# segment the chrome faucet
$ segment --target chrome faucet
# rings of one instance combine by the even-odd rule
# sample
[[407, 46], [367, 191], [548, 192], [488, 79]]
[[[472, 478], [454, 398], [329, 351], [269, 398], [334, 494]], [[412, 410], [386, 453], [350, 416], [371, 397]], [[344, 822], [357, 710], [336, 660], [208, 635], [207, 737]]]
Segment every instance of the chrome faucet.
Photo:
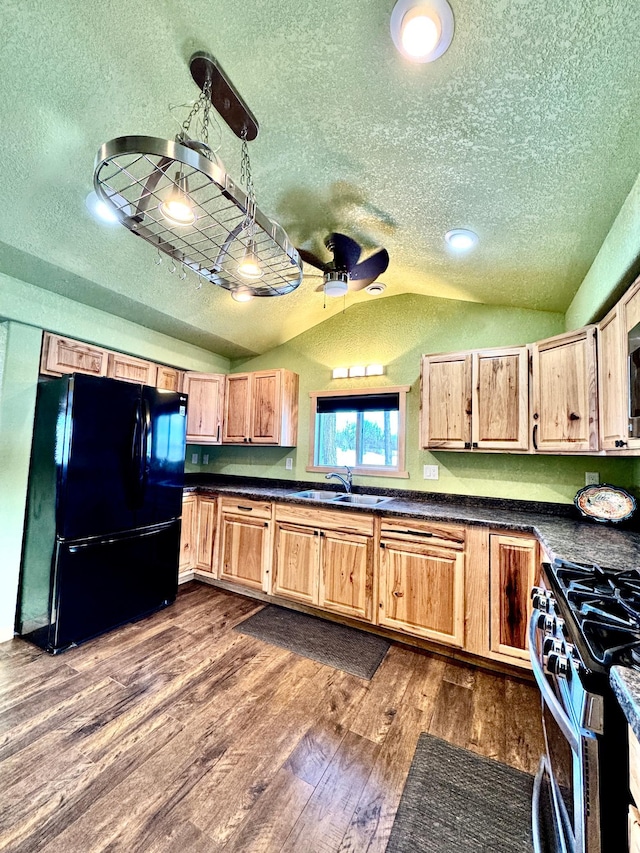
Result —
[[326, 479], [330, 479], [334, 478], [339, 480], [343, 485], [347, 494], [351, 493], [352, 487], [352, 471], [348, 466], [344, 466], [347, 472], [346, 477], [336, 472], [332, 472], [326, 475]]

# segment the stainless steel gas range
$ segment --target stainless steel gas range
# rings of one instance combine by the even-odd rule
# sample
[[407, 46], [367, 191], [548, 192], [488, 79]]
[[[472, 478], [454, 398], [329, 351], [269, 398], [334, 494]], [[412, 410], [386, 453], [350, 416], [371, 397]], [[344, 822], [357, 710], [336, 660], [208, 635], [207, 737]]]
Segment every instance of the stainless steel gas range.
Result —
[[534, 785], [533, 822], [535, 850], [557, 853], [622, 853], [627, 850], [628, 756], [625, 719], [609, 685], [608, 670], [614, 662], [636, 666], [640, 661], [640, 572], [634, 570], [622, 572], [557, 560], [553, 564], [543, 563], [542, 585], [533, 589], [533, 612], [530, 625], [529, 642], [533, 671], [542, 696], [542, 715], [546, 747]]

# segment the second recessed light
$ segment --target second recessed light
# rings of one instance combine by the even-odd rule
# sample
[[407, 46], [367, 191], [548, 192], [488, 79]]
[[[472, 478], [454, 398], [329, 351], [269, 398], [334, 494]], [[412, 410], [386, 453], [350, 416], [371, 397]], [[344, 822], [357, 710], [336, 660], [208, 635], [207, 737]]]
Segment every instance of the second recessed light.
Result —
[[478, 235], [473, 231], [466, 229], [452, 229], [445, 234], [445, 240], [454, 251], [461, 252], [466, 252], [473, 248], [478, 242]]
[[432, 62], [443, 54], [448, 48], [453, 38], [454, 28], [453, 12], [447, 0], [397, 0], [391, 15], [390, 25], [392, 38], [397, 49], [404, 57], [413, 62], [422, 63]]

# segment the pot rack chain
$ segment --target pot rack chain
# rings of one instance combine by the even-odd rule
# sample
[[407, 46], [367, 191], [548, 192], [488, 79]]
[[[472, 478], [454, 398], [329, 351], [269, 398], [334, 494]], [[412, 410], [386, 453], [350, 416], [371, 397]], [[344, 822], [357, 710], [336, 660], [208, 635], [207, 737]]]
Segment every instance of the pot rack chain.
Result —
[[200, 95], [193, 105], [188, 115], [182, 124], [182, 130], [176, 140], [182, 142], [192, 139], [191, 132], [191, 125], [196, 116], [202, 111], [202, 117], [200, 133], [200, 137], [205, 146], [199, 152], [208, 159], [213, 160], [209, 143], [209, 127], [211, 119], [210, 115], [210, 111], [212, 103], [211, 98], [211, 78], [208, 74]]
[[247, 133], [246, 128], [242, 130], [241, 161], [240, 182], [245, 186], [247, 199], [247, 208], [245, 220], [245, 227], [248, 232], [249, 240], [253, 240], [255, 235], [255, 212], [256, 208], [255, 191], [252, 176], [250, 159], [247, 138]]

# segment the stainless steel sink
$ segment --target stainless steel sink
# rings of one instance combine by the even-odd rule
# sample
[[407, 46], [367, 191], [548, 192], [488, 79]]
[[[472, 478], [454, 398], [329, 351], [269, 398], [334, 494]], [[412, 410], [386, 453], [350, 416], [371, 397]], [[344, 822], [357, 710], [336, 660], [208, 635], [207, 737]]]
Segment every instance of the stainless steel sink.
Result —
[[325, 490], [305, 490], [298, 492], [289, 494], [288, 497], [303, 499], [326, 502], [334, 500], [340, 496], [340, 492]]
[[341, 494], [335, 498], [335, 503], [346, 503], [359, 505], [374, 506], [391, 500], [391, 497], [386, 497], [362, 494]]

